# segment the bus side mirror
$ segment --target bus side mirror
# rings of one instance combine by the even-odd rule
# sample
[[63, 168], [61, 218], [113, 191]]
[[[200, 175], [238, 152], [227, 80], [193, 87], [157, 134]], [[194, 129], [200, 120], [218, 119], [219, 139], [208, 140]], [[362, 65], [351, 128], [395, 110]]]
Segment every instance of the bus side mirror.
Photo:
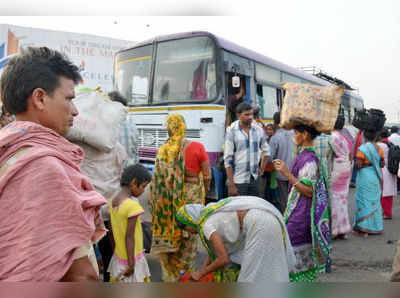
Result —
[[236, 88], [240, 87], [240, 77], [238, 76], [233, 76], [232, 79], [232, 87]]

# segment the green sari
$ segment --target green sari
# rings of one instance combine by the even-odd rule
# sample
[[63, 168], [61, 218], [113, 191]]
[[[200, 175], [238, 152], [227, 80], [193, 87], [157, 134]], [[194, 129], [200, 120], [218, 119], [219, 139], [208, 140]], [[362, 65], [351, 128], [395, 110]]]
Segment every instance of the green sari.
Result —
[[[208, 253], [208, 256], [212, 262], [216, 259], [216, 257], [211, 244], [206, 238], [203, 230], [204, 224], [209, 217], [213, 214], [219, 209], [224, 206], [233, 200], [228, 198], [219, 201], [219, 202], [206, 207], [201, 211], [201, 214], [197, 224], [194, 222], [192, 217], [188, 214], [184, 208], [181, 208], [177, 215], [177, 219], [182, 223], [189, 226], [197, 229], [201, 240]], [[214, 272], [214, 282], [225, 283], [236, 282], [239, 276], [240, 270], [240, 265], [232, 263], [228, 266]]]
[[[313, 265], [306, 270], [297, 271], [290, 274], [290, 280], [297, 282], [311, 282], [316, 280], [318, 274], [325, 272], [327, 263], [330, 262], [331, 243], [330, 222], [330, 212], [329, 195], [327, 187], [328, 180], [325, 168], [318, 157], [314, 148], [308, 147], [298, 154], [291, 168], [291, 173], [304, 184], [313, 188], [313, 195], [311, 203], [311, 209], [309, 212], [311, 227], [311, 254]], [[293, 246], [295, 250], [305, 244], [307, 237], [299, 227], [302, 223], [300, 219], [305, 217], [300, 213], [303, 207], [310, 199], [297, 192], [296, 188], [291, 185], [289, 187], [289, 196], [288, 205], [284, 217]], [[299, 177], [300, 172], [306, 164], [313, 161], [319, 165], [319, 176], [314, 184], [310, 179], [303, 177]]]

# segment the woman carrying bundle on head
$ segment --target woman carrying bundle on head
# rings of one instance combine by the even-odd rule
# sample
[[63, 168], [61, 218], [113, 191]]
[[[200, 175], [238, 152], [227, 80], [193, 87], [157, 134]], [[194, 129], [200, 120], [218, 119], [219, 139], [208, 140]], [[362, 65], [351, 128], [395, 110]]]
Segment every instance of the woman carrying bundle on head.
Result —
[[328, 202], [327, 179], [326, 173], [323, 165], [320, 161], [312, 145], [313, 141], [319, 133], [316, 129], [310, 126], [299, 124], [294, 127], [294, 142], [300, 149], [300, 153], [298, 153], [290, 171], [282, 160], [274, 160], [275, 167], [283, 176], [287, 177], [290, 184], [289, 189], [288, 204], [284, 216], [285, 221], [294, 251], [296, 258], [296, 266], [290, 273], [290, 277], [291, 281], [298, 281], [302, 282], [315, 281], [318, 273], [325, 272], [327, 262], [329, 258], [330, 248], [329, 242], [330, 236], [329, 213]]

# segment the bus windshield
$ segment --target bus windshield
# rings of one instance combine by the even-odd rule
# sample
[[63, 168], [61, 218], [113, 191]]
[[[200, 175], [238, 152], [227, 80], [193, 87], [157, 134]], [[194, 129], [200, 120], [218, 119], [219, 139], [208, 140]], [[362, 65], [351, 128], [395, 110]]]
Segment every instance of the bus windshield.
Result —
[[119, 53], [116, 58], [115, 69], [115, 81], [117, 90], [127, 99], [128, 105], [139, 105], [148, 104], [149, 100], [148, 92], [149, 88], [151, 63], [152, 47], [153, 46], [149, 45]]
[[215, 54], [215, 45], [211, 38], [207, 37], [194, 37], [184, 39], [162, 42], [158, 44], [155, 65], [153, 96], [153, 104], [159, 104], [169, 102], [198, 102], [216, 99], [217, 95], [216, 80]]

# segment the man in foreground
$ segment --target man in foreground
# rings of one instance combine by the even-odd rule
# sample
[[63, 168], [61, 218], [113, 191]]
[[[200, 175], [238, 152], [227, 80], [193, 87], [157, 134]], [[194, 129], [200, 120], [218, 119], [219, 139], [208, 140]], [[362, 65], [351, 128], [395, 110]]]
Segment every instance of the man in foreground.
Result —
[[81, 79], [78, 68], [59, 52], [43, 48], [27, 48], [9, 61], [1, 77], [1, 98], [7, 111], [16, 115], [16, 121], [0, 130], [0, 202], [2, 206], [0, 216], [0, 281], [85, 281], [98, 279], [92, 245], [104, 235], [105, 231], [99, 211], [100, 206], [106, 203], [105, 199], [95, 191], [84, 175], [80, 172], [79, 165], [83, 158], [82, 148], [71, 143], [64, 138], [78, 113], [71, 100], [75, 97], [74, 87]]

